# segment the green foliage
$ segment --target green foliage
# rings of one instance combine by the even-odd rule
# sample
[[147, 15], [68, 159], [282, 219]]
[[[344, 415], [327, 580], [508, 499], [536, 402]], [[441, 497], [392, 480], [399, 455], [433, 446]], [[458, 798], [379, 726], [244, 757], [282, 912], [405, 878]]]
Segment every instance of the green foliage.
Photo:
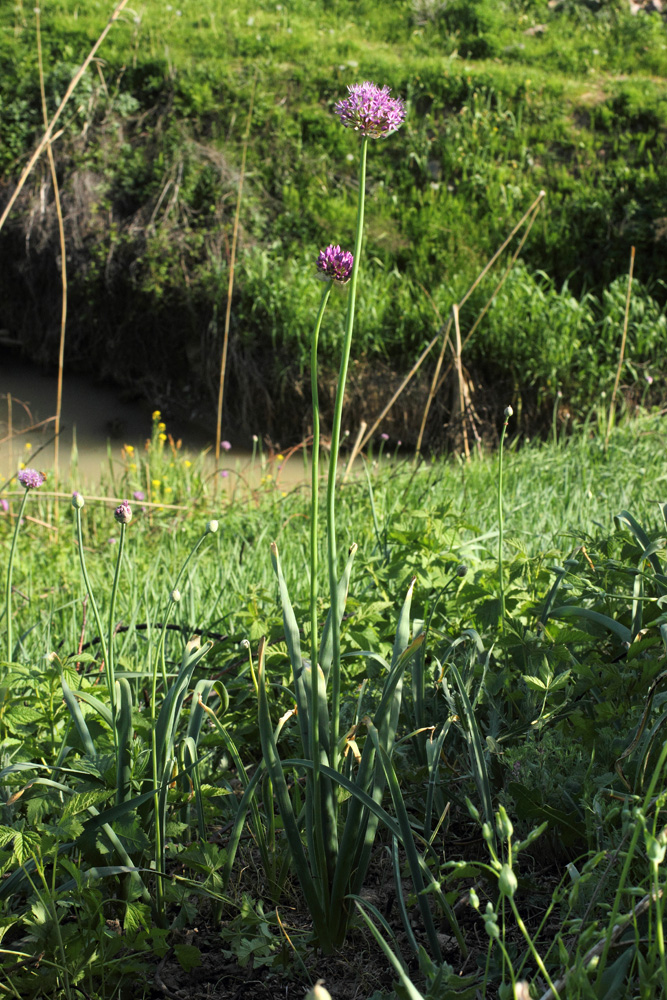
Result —
[[[352, 185], [356, 136], [341, 129], [331, 110], [349, 82], [369, 77], [386, 82], [409, 100], [407, 124], [382, 151], [382, 173], [377, 173], [378, 145], [370, 154], [368, 194], [374, 209], [366, 237], [371, 262], [361, 279], [356, 358], [365, 366], [380, 358], [396, 371], [412, 363], [439, 324], [424, 289], [445, 316], [541, 188], [547, 191], [544, 212], [522, 251], [525, 268], [481, 327], [469, 359], [485, 383], [492, 381], [483, 361], [494, 351], [493, 381], [513, 386], [520, 371], [533, 394], [523, 412], [546, 419], [559, 388], [572, 412], [584, 414], [595, 401], [590, 388], [609, 378], [620, 318], [615, 308], [603, 354], [590, 353], [581, 324], [595, 345], [600, 323], [627, 270], [630, 244], [637, 246], [637, 295], [646, 309], [636, 320], [641, 353], [624, 384], [636, 399], [665, 295], [664, 224], [657, 207], [664, 199], [666, 102], [656, 79], [666, 71], [665, 31], [659, 15], [631, 15], [623, 3], [562, 3], [550, 11], [531, 3], [490, 0], [370, 4], [350, 3], [240, 3], [230, 12], [219, 0], [196, 7], [184, 1], [180, 15], [157, 4], [121, 18], [104, 43], [104, 64], [84, 75], [56, 150], [68, 220], [71, 257], [68, 350], [71, 362], [96, 366], [154, 396], [166, 386], [202, 413], [212, 412], [218, 386], [209, 360], [221, 353], [221, 316], [228, 284], [229, 245], [246, 115], [256, 67], [257, 89], [249, 146], [232, 317], [233, 379], [229, 416], [242, 424], [250, 401], [270, 391], [281, 432], [298, 435], [289, 389], [306, 372], [314, 256], [327, 241], [350, 242], [354, 225]], [[41, 126], [32, 23], [27, 9], [7, 5], [0, 13], [0, 170], [14, 179]], [[47, 98], [51, 111], [105, 17], [104, 3], [89, 3], [83, 11], [70, 1], [52, 5], [43, 17]], [[37, 254], [32, 238], [29, 265], [0, 277], [8, 329], [19, 331], [28, 352], [55, 358], [56, 342], [39, 305], [26, 322], [27, 275], [55, 289], [51, 251]], [[33, 192], [3, 234], [7, 260], [22, 260]], [[341, 326], [334, 317], [322, 340], [324, 364], [333, 366]], [[570, 365], [583, 370], [570, 388], [564, 374]], [[530, 311], [528, 285], [537, 308], [544, 322]]]

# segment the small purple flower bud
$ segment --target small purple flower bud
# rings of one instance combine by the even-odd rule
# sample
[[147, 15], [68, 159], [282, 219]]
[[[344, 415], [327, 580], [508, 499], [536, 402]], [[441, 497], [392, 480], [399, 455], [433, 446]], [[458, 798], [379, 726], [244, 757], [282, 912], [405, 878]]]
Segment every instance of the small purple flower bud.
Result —
[[330, 279], [342, 284], [347, 282], [351, 276], [354, 260], [353, 255], [348, 251], [343, 251], [340, 246], [331, 244], [325, 250], [321, 251], [316, 262], [318, 270], [325, 279]]
[[0, 500], [0, 509], [4, 513], [8, 513], [9, 511], [9, 504], [7, 500], [3, 498], [1, 499]]
[[139, 502], [145, 500], [145, 494], [142, 490], [137, 490], [133, 492], [133, 499]]
[[132, 511], [128, 500], [124, 500], [114, 511], [114, 516], [117, 522], [121, 524], [129, 524], [132, 519]]
[[220, 446], [225, 452], [229, 452], [231, 450], [232, 446], [230, 442], [226, 440], [224, 440], [220, 442]]
[[386, 442], [387, 441], [389, 440], [389, 434], [388, 434], [385, 432], [383, 432], [380, 436], [382, 441]]
[[73, 508], [78, 509], [82, 509], [85, 503], [85, 500], [83, 496], [79, 491], [75, 491], [72, 496], [72, 501], [71, 501]]
[[401, 98], [390, 98], [390, 89], [386, 86], [380, 87], [369, 81], [348, 86], [349, 98], [338, 101], [334, 109], [344, 127], [352, 128], [365, 136], [376, 138], [389, 135], [401, 126], [405, 117], [405, 106]]
[[230, 475], [229, 474], [228, 470], [222, 470], [220, 474], [222, 478], [226, 478]]
[[46, 480], [46, 476], [42, 473], [34, 469], [27, 468], [20, 471], [17, 477], [19, 483], [27, 489], [35, 489], [41, 487]]

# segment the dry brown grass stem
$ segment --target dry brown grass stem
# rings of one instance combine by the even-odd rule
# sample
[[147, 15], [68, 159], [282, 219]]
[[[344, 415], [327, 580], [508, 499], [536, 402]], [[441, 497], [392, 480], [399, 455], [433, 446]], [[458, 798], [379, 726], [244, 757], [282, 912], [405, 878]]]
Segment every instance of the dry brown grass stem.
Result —
[[[420, 452], [427, 420], [436, 390], [436, 386], [447, 346], [450, 342], [450, 333], [453, 320], [451, 315], [445, 327], [443, 341], [436, 365], [423, 415], [418, 438], [415, 451], [415, 460]], [[432, 302], [438, 316], [440, 315], [434, 302]]]
[[243, 142], [242, 157], [233, 229], [227, 300], [219, 385], [216, 433], [215, 457], [217, 465], [220, 455], [222, 424], [222, 413], [230, 327], [232, 298], [239, 224], [247, 151], [258, 75], [256, 71], [254, 77]]
[[[535, 203], [525, 231], [502, 276], [465, 337], [462, 344], [462, 350], [466, 346], [501, 289], [518, 258], [536, 218], [540, 205]], [[435, 389], [435, 394], [439, 392], [452, 367], [451, 362], [440, 378]], [[468, 296], [468, 292], [459, 304], [459, 308]]]
[[129, 0], [120, 0], [110, 17], [105, 27], [81, 66], [74, 75], [57, 110], [49, 123], [43, 136], [28, 162], [23, 170], [16, 187], [9, 199], [0, 217], [0, 231], [42, 152], [59, 136], [53, 134], [54, 128], [71, 97], [72, 94], [110, 30]]
[[[461, 345], [461, 350], [467, 343], [472, 333], [489, 307], [491, 302], [499, 290], [516, 260], [535, 219], [546, 192], [542, 189], [538, 195], [482, 270], [456, 306], [457, 310], [465, 303], [523, 225], [529, 220], [529, 224], [508, 268], [472, 329]], [[423, 362], [440, 338], [442, 331], [441, 327], [383, 410], [366, 435], [360, 447], [363, 448], [421, 366]], [[417, 455], [420, 450], [427, 418], [434, 397], [451, 369], [451, 363], [437, 385], [437, 379], [444, 357], [447, 344], [451, 343], [449, 334], [451, 330], [452, 320], [450, 319], [445, 330], [444, 342], [437, 362], [435, 375], [431, 385], [416, 447]], [[430, 295], [426, 293], [438, 315], [438, 310]], [[461, 395], [462, 401], [466, 397]]]
[[[61, 280], [62, 296], [60, 334], [55, 422], [54, 463], [54, 488], [58, 487], [59, 444], [61, 421], [64, 356], [67, 310], [67, 275], [65, 235], [60, 194], [53, 151], [51, 141], [47, 145], [47, 152], [54, 193], [55, 205], [58, 223], [61, 260]], [[48, 129], [48, 115], [45, 91], [41, 34], [40, 9], [35, 7], [36, 23], [36, 35], [40, 92], [44, 126]], [[54, 504], [54, 518], [57, 524], [58, 512], [58, 499]]]
[[631, 251], [626, 299], [624, 321], [620, 351], [618, 365], [611, 398], [607, 428], [605, 439], [605, 451], [607, 450], [609, 438], [614, 421], [616, 396], [618, 391], [624, 358], [629, 320], [629, 316], [633, 275], [635, 258], [635, 247], [631, 246]]
[[430, 342], [419, 357], [408, 374], [384, 408], [364, 437], [359, 449], [360, 450], [366, 445], [380, 424], [421, 366], [423, 362], [431, 351], [440, 338], [440, 330]]
[[466, 385], [462, 365], [461, 354], [462, 350], [459, 317], [459, 308], [458, 304], [453, 304], [452, 309], [455, 333], [455, 349], [454, 362], [456, 369], [458, 388], [458, 398], [462, 440], [464, 453], [467, 460], [470, 456], [470, 451], [469, 447], [466, 423]]
[[352, 450], [349, 459], [346, 469], [343, 476], [342, 481], [344, 483], [348, 477], [352, 469], [355, 460], [361, 449], [364, 437], [367, 427], [367, 421], [362, 420], [360, 424], [357, 436]]

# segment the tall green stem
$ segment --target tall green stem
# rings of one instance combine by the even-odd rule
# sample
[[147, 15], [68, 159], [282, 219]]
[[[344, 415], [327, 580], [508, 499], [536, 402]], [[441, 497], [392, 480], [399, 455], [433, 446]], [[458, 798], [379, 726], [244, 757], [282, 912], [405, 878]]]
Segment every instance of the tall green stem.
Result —
[[327, 869], [327, 860], [323, 842], [322, 803], [322, 793], [320, 777], [319, 689], [317, 605], [318, 585], [317, 581], [319, 561], [318, 556], [319, 473], [320, 424], [318, 384], [318, 365], [317, 361], [319, 332], [332, 284], [328, 279], [323, 290], [311, 344], [311, 380], [313, 435], [312, 452], [310, 566], [311, 669], [311, 704], [309, 733], [310, 737], [310, 754], [313, 765], [312, 776], [308, 779], [312, 782], [315, 841], [317, 855], [317, 866], [322, 878], [321, 886], [323, 892]]
[[361, 256], [365, 199], [366, 162], [368, 138], [364, 135], [361, 142], [357, 223], [354, 248], [354, 260], [350, 282], [345, 334], [335, 404], [332, 429], [329, 473], [327, 487], [327, 547], [331, 611], [332, 649], [332, 698], [330, 750], [334, 769], [338, 766], [338, 751], [340, 702], [340, 619], [337, 580], [337, 558], [335, 512], [335, 486], [340, 444], [342, 413], [353, 331], [357, 281]]
[[26, 487], [21, 503], [20, 509], [18, 514], [9, 557], [9, 561], [7, 574], [6, 595], [5, 610], [7, 642], [7, 662], [11, 662], [13, 654], [12, 615], [12, 579], [15, 554], [20, 526], [26, 504], [29, 488]]
[[[311, 663], [314, 669], [318, 661], [317, 595], [318, 591], [317, 582], [318, 564], [319, 471], [320, 421], [318, 387], [318, 346], [319, 332], [332, 284], [332, 280], [327, 280], [322, 295], [311, 343], [311, 381], [313, 434], [311, 468], [311, 485], [310, 582], [311, 655]], [[317, 681], [313, 686], [313, 716], [316, 720], [316, 695]]]
[[[116, 705], [115, 678], [115, 658], [114, 654], [115, 614], [116, 600], [125, 541], [126, 523], [120, 523], [120, 532], [118, 553], [110, 601], [109, 618], [108, 644], [107, 648], [108, 670], [112, 716], [115, 717]], [[117, 727], [114, 719], [114, 729]]]
[[509, 405], [505, 410], [505, 419], [501, 434], [499, 450], [498, 493], [498, 562], [501, 629], [504, 629], [505, 617], [504, 570], [503, 565], [503, 530], [504, 526], [503, 513], [503, 449], [508, 423], [513, 411]]

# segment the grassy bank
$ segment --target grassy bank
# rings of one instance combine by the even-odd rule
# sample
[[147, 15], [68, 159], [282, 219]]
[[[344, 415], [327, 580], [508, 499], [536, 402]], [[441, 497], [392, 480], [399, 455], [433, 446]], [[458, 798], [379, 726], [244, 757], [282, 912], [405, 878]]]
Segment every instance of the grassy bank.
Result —
[[[594, 9], [573, 0], [551, 8], [529, 2], [421, 3], [238, 2], [230, 12], [222, 2], [185, 0], [179, 6], [145, 3], [124, 14], [80, 84], [55, 149], [64, 205], [70, 281], [67, 365], [95, 368], [161, 404], [213, 423], [229, 273], [231, 234], [247, 113], [256, 78], [232, 315], [227, 420], [252, 431], [259, 425], [286, 444], [305, 433], [306, 362], [311, 319], [318, 295], [311, 262], [326, 242], [350, 243], [354, 221], [354, 136], [337, 130], [329, 112], [348, 84], [367, 77], [387, 84], [408, 100], [408, 122], [389, 150], [370, 158], [368, 192], [372, 205], [355, 348], [357, 389], [347, 416], [351, 430], [376, 416], [401, 378], [541, 188], [547, 194], [503, 293], [466, 346], [464, 358], [488, 438], [496, 433], [494, 416], [511, 397], [525, 428], [549, 428], [559, 390], [561, 423], [586, 417], [601, 388], [613, 382], [623, 319], [623, 288], [632, 244], [637, 250], [628, 357], [621, 383], [629, 404], [663, 399], [664, 218], [667, 33], [659, 15], [632, 15], [621, 0]], [[7, 267], [0, 278], [5, 307], [3, 325], [32, 358], [51, 365], [56, 357], [58, 303], [57, 230], [48, 168], [36, 171], [0, 237]], [[0, 168], [7, 196], [41, 128], [33, 12], [20, 2], [0, 10]], [[110, 12], [103, 2], [78, 3], [51, 3], [42, 13], [48, 107], [52, 112]], [[384, 424], [397, 438], [415, 442], [437, 349], [403, 404]], [[339, 307], [321, 344], [323, 413], [328, 420], [343, 320]], [[454, 406], [447, 384], [438, 395], [426, 432], [437, 447]], [[464, 338], [502, 272], [488, 278], [461, 316]]]

